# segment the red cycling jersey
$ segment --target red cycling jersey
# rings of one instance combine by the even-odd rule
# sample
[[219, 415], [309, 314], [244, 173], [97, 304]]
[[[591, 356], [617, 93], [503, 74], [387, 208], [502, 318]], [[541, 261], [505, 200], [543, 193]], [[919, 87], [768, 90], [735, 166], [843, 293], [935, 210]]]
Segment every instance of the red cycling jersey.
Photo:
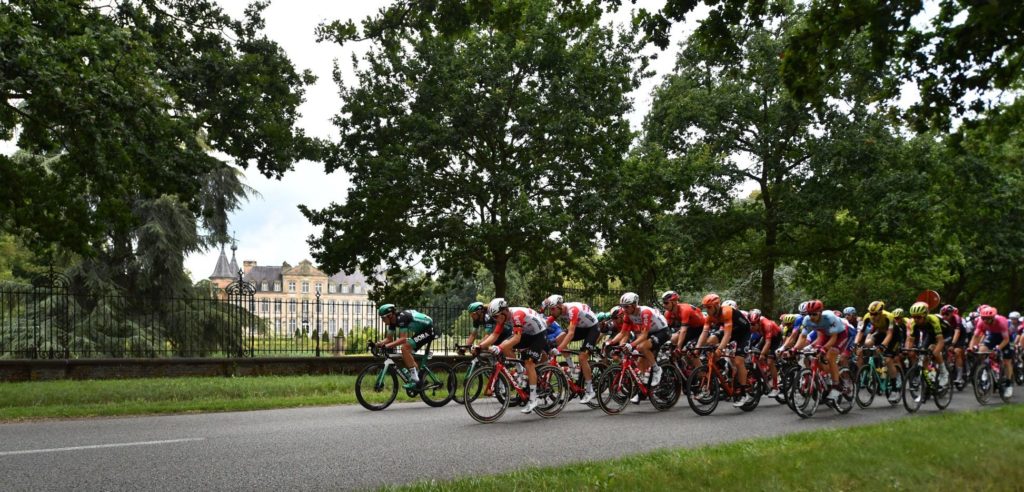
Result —
[[769, 340], [781, 336], [782, 332], [781, 328], [773, 321], [763, 316], [758, 323], [753, 323], [751, 326], [752, 331], [756, 333], [760, 333], [764, 339]]
[[625, 315], [621, 324], [621, 331], [626, 332], [656, 332], [668, 327], [665, 317], [659, 311], [649, 307], [643, 306], [639, 306], [636, 313], [632, 315]]
[[668, 324], [671, 326], [683, 325], [689, 327], [702, 327], [705, 322], [704, 316], [702, 312], [691, 305], [686, 303], [677, 303], [674, 309], [667, 311], [665, 314]]

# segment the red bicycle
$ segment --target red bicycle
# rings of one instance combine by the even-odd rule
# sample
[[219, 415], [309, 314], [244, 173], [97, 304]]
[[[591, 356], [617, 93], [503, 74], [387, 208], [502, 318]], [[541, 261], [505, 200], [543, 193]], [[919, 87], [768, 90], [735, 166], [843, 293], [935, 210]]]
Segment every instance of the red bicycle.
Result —
[[649, 399], [654, 407], [660, 411], [666, 410], [675, 405], [680, 396], [682, 377], [673, 364], [666, 362], [659, 365], [662, 371], [661, 380], [657, 386], [651, 387], [650, 382], [653, 375], [643, 376], [638, 366], [640, 356], [637, 351], [626, 352], [622, 347], [610, 347], [606, 349], [613, 355], [618, 355], [621, 362], [611, 366], [603, 373], [597, 385], [598, 404], [607, 415], [615, 415], [621, 413], [634, 396], [639, 395], [641, 399]]
[[801, 352], [804, 368], [798, 375], [796, 380], [789, 389], [790, 407], [802, 418], [812, 417], [820, 403], [825, 403], [841, 414], [846, 414], [852, 409], [855, 390], [854, 382], [848, 368], [844, 367], [839, 370], [840, 388], [840, 394], [836, 400], [829, 400], [827, 396], [831, 388], [827, 376], [828, 372], [824, 362], [820, 360], [823, 355], [817, 348], [809, 347]]
[[[508, 364], [523, 364], [519, 359], [507, 359], [502, 355], [494, 356], [484, 351], [476, 357], [494, 358], [493, 364], [483, 364], [475, 369], [466, 379], [463, 392], [467, 411], [473, 419], [481, 423], [491, 423], [499, 419], [510, 405], [524, 406], [529, 398], [525, 374], [513, 375], [508, 368]], [[559, 368], [548, 365], [538, 365], [537, 370], [537, 392], [540, 403], [533, 412], [544, 418], [554, 417], [563, 409], [567, 399], [567, 384], [565, 376]]]

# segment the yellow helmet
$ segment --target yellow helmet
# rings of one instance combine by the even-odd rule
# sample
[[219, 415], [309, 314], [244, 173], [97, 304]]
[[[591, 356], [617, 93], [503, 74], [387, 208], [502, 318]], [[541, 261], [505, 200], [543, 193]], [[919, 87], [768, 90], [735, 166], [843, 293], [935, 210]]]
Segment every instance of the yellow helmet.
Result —
[[929, 311], [929, 307], [927, 303], [923, 302], [916, 302], [911, 306], [909, 311], [912, 316], [926, 315]]
[[794, 314], [784, 314], [781, 319], [782, 323], [785, 324], [792, 324], [794, 323], [796, 319], [796, 315]]
[[892, 311], [892, 315], [896, 318], [902, 318], [904, 315], [904, 310], [901, 308], [897, 308]]
[[873, 315], [881, 313], [885, 307], [885, 303], [882, 301], [875, 301], [870, 303], [868, 307], [868, 312]]

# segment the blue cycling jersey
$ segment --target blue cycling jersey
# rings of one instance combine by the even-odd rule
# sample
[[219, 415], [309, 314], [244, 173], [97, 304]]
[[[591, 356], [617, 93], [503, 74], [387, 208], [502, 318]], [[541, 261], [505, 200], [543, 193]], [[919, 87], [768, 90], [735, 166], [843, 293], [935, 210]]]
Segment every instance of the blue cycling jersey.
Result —
[[813, 331], [824, 331], [831, 335], [842, 333], [846, 330], [845, 325], [841, 319], [828, 311], [824, 311], [821, 315], [819, 321], [816, 323], [808, 316], [803, 319], [803, 334], [808, 335]]
[[551, 322], [548, 326], [545, 334], [547, 339], [550, 343], [554, 343], [556, 338], [562, 333], [562, 329], [557, 322]]

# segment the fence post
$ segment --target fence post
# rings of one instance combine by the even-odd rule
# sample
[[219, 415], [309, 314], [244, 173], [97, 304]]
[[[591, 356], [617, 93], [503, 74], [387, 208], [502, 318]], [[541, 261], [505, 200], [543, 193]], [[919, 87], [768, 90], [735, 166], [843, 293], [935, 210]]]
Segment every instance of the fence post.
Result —
[[321, 304], [321, 288], [319, 283], [316, 285], [314, 313], [314, 330], [316, 341], [315, 356], [320, 358], [321, 348], [320, 346], [321, 342], [321, 318], [320, 314]]

